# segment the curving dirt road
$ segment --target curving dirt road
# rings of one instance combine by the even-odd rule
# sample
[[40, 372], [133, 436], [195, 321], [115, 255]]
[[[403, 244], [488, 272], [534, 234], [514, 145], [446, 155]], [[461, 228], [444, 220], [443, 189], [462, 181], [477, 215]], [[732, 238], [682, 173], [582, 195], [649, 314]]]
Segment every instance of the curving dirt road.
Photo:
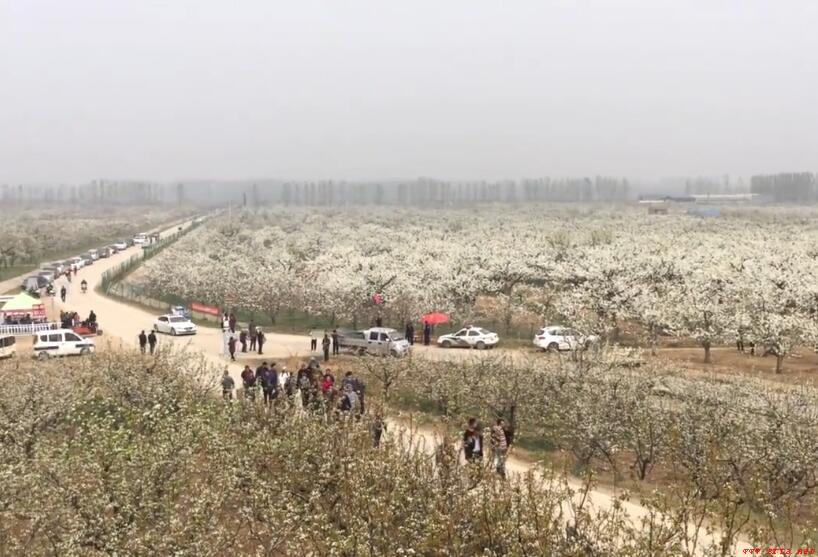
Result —
[[[98, 261], [93, 265], [80, 270], [69, 287], [66, 303], [61, 303], [59, 297], [48, 303], [50, 311], [58, 313], [60, 309], [76, 311], [84, 318], [93, 309], [97, 315], [104, 335], [96, 339], [98, 349], [134, 349], [138, 344], [137, 336], [141, 330], [149, 331], [156, 315], [134, 305], [130, 305], [101, 295], [95, 289], [105, 271], [128, 259], [140, 249], [132, 247], [113, 257]], [[220, 369], [228, 368], [237, 385], [241, 384], [240, 373], [244, 363], [257, 362], [259, 355], [238, 354], [239, 361], [231, 364], [222, 354], [222, 332], [218, 329], [200, 328], [197, 335], [189, 337], [159, 336], [159, 345], [171, 343], [178, 349], [187, 350], [202, 355]], [[266, 333], [268, 338], [263, 358], [276, 359], [305, 358], [309, 356], [309, 338], [305, 336]], [[416, 355], [435, 358], [446, 357], [462, 358], [469, 357], [480, 357], [483, 353], [467, 350], [442, 350], [431, 347], [417, 347]], [[597, 510], [611, 509], [617, 494], [604, 489], [596, 489], [588, 495], [586, 504]], [[432, 428], [412, 428], [412, 434], [428, 452], [438, 444], [439, 434]], [[647, 510], [636, 502], [626, 501], [621, 505], [634, 523], [647, 516]], [[511, 473], [521, 473], [537, 469], [537, 464], [521, 460], [512, 456], [508, 461], [507, 468]], [[79, 283], [84, 277], [88, 281], [89, 287], [87, 294], [79, 293]], [[393, 421], [389, 429], [407, 431], [406, 423]], [[718, 539], [702, 535], [699, 543], [715, 543]], [[742, 550], [752, 546], [740, 544], [733, 554], [741, 556]], [[582, 487], [579, 481], [570, 480], [569, 485], [576, 490]], [[165, 235], [173, 232], [178, 227], [174, 226], [160, 233]], [[566, 515], [570, 517], [570, 510], [566, 508]], [[59, 282], [68, 284], [64, 278]]]

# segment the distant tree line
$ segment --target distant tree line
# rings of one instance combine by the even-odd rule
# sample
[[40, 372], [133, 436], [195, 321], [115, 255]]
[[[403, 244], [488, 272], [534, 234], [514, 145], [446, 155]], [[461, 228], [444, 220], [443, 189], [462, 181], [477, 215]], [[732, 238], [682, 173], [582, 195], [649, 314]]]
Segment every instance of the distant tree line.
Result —
[[543, 178], [518, 181], [482, 181], [454, 182], [423, 178], [411, 181], [369, 182], [324, 181], [312, 182], [278, 181], [267, 180], [252, 182], [200, 182], [156, 183], [133, 181], [96, 180], [88, 184], [76, 185], [0, 185], [0, 198], [5, 204], [42, 202], [51, 203], [113, 205], [153, 204], [244, 205], [255, 206], [276, 204], [298, 206], [375, 205], [452, 206], [487, 203], [507, 203], [541, 201], [568, 202], [600, 202], [627, 201], [632, 195], [631, 186], [627, 179], [598, 176], [594, 178]]
[[815, 203], [818, 199], [818, 179], [815, 174], [807, 172], [800, 173], [782, 173], [770, 175], [757, 175], [752, 177], [750, 185], [752, 193], [756, 193], [766, 197], [775, 202], [788, 203]]

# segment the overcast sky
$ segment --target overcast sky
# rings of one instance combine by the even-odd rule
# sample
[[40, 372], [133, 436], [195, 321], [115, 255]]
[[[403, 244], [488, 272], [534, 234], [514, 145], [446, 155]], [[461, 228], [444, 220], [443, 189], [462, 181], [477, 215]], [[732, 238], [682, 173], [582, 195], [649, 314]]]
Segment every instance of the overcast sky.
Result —
[[732, 174], [818, 169], [818, 3], [813, 0], [617, 0], [575, 1], [335, 0], [0, 0], [0, 181], [84, 181], [99, 177], [161, 180], [208, 178], [366, 179], [429, 176], [448, 179], [605, 175], [637, 177]]

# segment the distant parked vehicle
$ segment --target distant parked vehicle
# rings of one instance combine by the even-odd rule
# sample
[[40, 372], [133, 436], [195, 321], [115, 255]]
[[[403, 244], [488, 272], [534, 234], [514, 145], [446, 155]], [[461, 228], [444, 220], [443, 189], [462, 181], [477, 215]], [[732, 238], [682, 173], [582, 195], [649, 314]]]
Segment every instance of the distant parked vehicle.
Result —
[[117, 250], [113, 247], [111, 246], [107, 246], [102, 248], [99, 251], [99, 257], [102, 258], [107, 258], [115, 254]]
[[195, 335], [197, 331], [197, 326], [186, 317], [177, 315], [164, 315], [158, 317], [155, 321], [153, 327], [154, 331], [174, 335]]
[[11, 335], [2, 335], [0, 338], [0, 359], [4, 359], [13, 357], [16, 353], [16, 340], [15, 336]]
[[339, 347], [352, 349], [361, 355], [368, 353], [378, 355], [391, 355], [397, 357], [408, 355], [411, 346], [402, 333], [392, 328], [380, 327], [374, 327], [369, 329], [360, 331], [339, 331]]
[[34, 275], [26, 277], [23, 281], [21, 285], [22, 289], [28, 292], [35, 292], [47, 286], [49, 282], [46, 278], [39, 275]]
[[539, 329], [533, 340], [533, 344], [541, 350], [552, 352], [574, 350], [588, 347], [599, 340], [599, 337], [595, 335], [586, 335], [568, 327], [558, 326], [550, 326]]
[[124, 241], [119, 241], [114, 243], [113, 246], [117, 251], [123, 251], [127, 249], [128, 245], [127, 241], [122, 240]]
[[136, 235], [135, 235], [133, 239], [133, 244], [136, 245], [142, 245], [148, 242], [147, 234], [145, 233], [140, 233]]
[[497, 345], [499, 341], [499, 336], [495, 333], [479, 327], [468, 326], [452, 334], [442, 335], [437, 339], [437, 344], [443, 348], [460, 347], [482, 349], [491, 348]]
[[42, 268], [47, 269], [54, 269], [57, 276], [63, 274], [66, 268], [66, 267], [62, 261], [57, 261], [48, 263]]
[[34, 335], [34, 344], [33, 348], [36, 357], [43, 360], [56, 356], [79, 355], [84, 355], [92, 353], [95, 349], [95, 345], [93, 340], [84, 338], [75, 332], [69, 329], [58, 329], [39, 332]]
[[185, 306], [172, 306], [170, 310], [170, 314], [174, 316], [180, 316], [189, 319], [191, 318], [191, 314]]
[[56, 273], [52, 270], [50, 270], [42, 269], [38, 271], [37, 275], [43, 277], [47, 282], [48, 283], [52, 282], [56, 277]]
[[95, 261], [99, 259], [99, 250], [95, 249], [91, 249], [86, 253]]
[[85, 261], [83, 257], [78, 256], [69, 259], [69, 265], [73, 266], [78, 270], [84, 267], [85, 265]]
[[81, 255], [81, 256], [85, 263], [85, 266], [92, 265], [96, 259], [94, 258], [90, 252], [86, 252]]

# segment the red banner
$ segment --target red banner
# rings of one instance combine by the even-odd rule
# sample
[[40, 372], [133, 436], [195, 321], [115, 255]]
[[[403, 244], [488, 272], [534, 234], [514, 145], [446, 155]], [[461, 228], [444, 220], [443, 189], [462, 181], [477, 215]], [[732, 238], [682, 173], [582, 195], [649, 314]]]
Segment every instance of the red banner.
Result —
[[219, 308], [205, 305], [194, 302], [190, 306], [191, 311], [208, 314], [216, 316], [220, 316], [220, 312]]

